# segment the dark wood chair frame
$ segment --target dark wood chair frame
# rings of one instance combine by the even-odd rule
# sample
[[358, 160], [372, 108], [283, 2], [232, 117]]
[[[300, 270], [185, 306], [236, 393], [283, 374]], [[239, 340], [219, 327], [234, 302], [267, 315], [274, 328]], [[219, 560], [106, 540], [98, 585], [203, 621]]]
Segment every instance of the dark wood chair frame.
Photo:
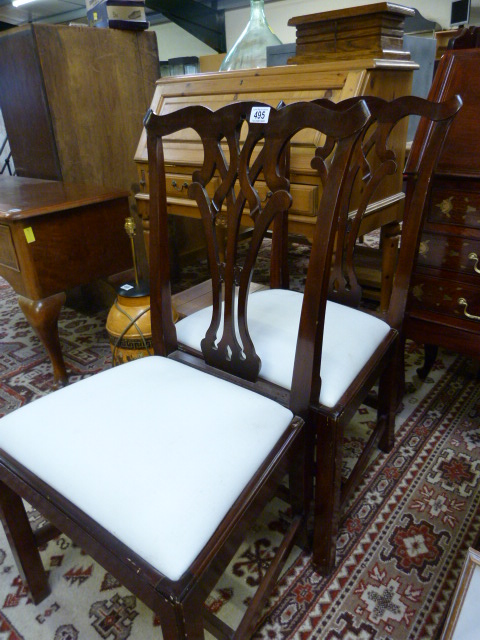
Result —
[[[370, 115], [363, 101], [353, 105], [346, 116], [330, 106], [305, 103], [270, 110], [269, 122], [251, 123], [246, 140], [240, 148], [241, 129], [253, 107], [269, 109], [268, 105], [256, 103], [234, 103], [214, 113], [203, 107], [190, 107], [165, 116], [147, 115], [145, 122], [148, 138], [151, 185], [150, 267], [151, 271], [152, 332], [155, 354], [179, 360], [261, 393], [267, 391], [257, 380], [259, 361], [248, 334], [246, 311], [252, 268], [263, 237], [277, 216], [281, 220], [291, 203], [288, 177], [288, 142], [294, 134], [306, 127], [317, 129], [326, 139], [315, 161], [324, 182], [324, 189], [316, 231], [324, 239], [315, 259], [319, 280], [318, 308], [308, 312], [321, 317], [327, 292], [334, 231], [343, 184], [354, 146]], [[219, 638], [249, 638], [257, 624], [264, 604], [294, 543], [302, 532], [306, 508], [303, 471], [305, 456], [303, 419], [308, 413], [311, 392], [298, 383], [289, 398], [280, 390], [272, 395], [291, 409], [295, 416], [285, 433], [236, 501], [206, 546], [183, 576], [177, 582], [168, 579], [72, 503], [5, 452], [0, 449], [0, 510], [3, 524], [20, 571], [28, 583], [34, 602], [38, 603], [50, 592], [37, 547], [60, 530], [69, 536], [160, 616], [164, 640], [203, 638], [205, 627]], [[205, 347], [205, 362], [178, 351], [172, 318], [166, 199], [162, 137], [179, 129], [193, 127], [203, 139], [205, 152], [204, 165], [195, 175], [189, 192], [198, 199], [209, 241], [209, 255], [216, 298], [209, 342]], [[253, 521], [278, 489], [288, 472], [290, 483], [292, 520], [275, 557], [236, 631], [204, 610], [205, 600], [228, 564]], [[236, 240], [239, 234], [242, 211], [247, 203], [253, 224], [250, 250], [242, 267], [237, 266]], [[52, 527], [37, 533], [32, 532], [21, 498], [28, 501], [52, 523]], [[215, 222], [225, 206], [228, 225], [225, 261], [219, 259]], [[265, 204], [261, 202], [253, 184], [261, 170], [272, 194]], [[224, 291], [223, 336], [212, 350], [212, 336], [219, 326], [222, 290]], [[221, 183], [211, 201], [206, 194], [205, 186], [216, 172], [220, 173]], [[233, 329], [235, 312], [240, 330], [241, 346]], [[229, 164], [220, 143], [227, 140]], [[241, 194], [234, 195], [237, 179], [241, 187]], [[256, 150], [263, 139], [265, 145], [255, 158]], [[233, 301], [238, 286], [238, 307]]]
[[[356, 308], [360, 305], [362, 290], [355, 273], [355, 251], [361, 220], [375, 191], [387, 176], [404, 169], [397, 162], [394, 152], [387, 145], [392, 130], [403, 118], [413, 115], [420, 116], [431, 122], [430, 137], [422, 160], [417, 165], [406, 195], [398, 258], [388, 307], [383, 311], [372, 312], [388, 323], [391, 330], [334, 408], [319, 405], [317, 389], [313, 386], [310, 421], [315, 437], [315, 493], [313, 547], [313, 562], [318, 571], [327, 574], [335, 567], [336, 545], [341, 511], [352, 492], [359, 483], [375, 447], [379, 446], [382, 451], [389, 452], [394, 444], [395, 415], [403, 391], [404, 371], [402, 330], [409, 284], [421, 231], [421, 213], [428, 195], [432, 176], [451, 122], [461, 106], [461, 101], [457, 96], [447, 103], [437, 104], [412, 96], [406, 96], [387, 102], [380, 98], [363, 96], [371, 114], [370, 122], [356, 147], [357, 161], [351, 163], [349, 176], [345, 182], [337, 229], [338, 235], [332, 268], [328, 299]], [[342, 482], [342, 461], [344, 430], [361, 404], [367, 400], [377, 382], [378, 386], [376, 425], [347, 479]], [[362, 179], [364, 186], [361, 200], [356, 211], [350, 207], [350, 196], [353, 182]], [[304, 375], [314, 375], [319, 371], [320, 355], [312, 361], [312, 369]], [[358, 98], [352, 98], [336, 105], [341, 110], [355, 103]], [[318, 341], [311, 326], [312, 333], [305, 339], [313, 344]], [[308, 277], [304, 296], [309, 296], [310, 283]]]
[[[337, 534], [342, 507], [359, 481], [372, 452], [377, 445], [387, 453], [393, 446], [395, 414], [402, 388], [403, 368], [401, 333], [408, 287], [419, 230], [418, 212], [427, 196], [432, 172], [451, 121], [461, 104], [457, 99], [441, 106], [419, 98], [407, 96], [388, 102], [380, 98], [366, 96], [353, 98], [336, 104], [324, 99], [313, 102], [342, 113], [364, 101], [370, 112], [369, 121], [358, 138], [347, 174], [342, 177], [341, 190], [336, 201], [338, 206], [329, 231], [329, 245], [325, 244], [324, 210], [319, 218], [309, 263], [291, 388], [287, 391], [258, 377], [258, 367], [248, 375], [251, 387], [291, 407], [309, 423], [307, 449], [313, 453], [305, 462], [308, 496], [314, 492], [313, 563], [323, 575], [334, 568]], [[387, 177], [402, 170], [387, 143], [394, 127], [409, 115], [422, 116], [434, 122], [426, 156], [419, 165], [406, 199], [405, 218], [402, 228], [402, 242], [389, 306], [379, 316], [390, 325], [390, 332], [334, 408], [319, 406], [318, 399], [321, 386], [320, 371], [326, 299], [357, 308], [363, 295], [355, 270], [355, 250], [361, 221], [374, 194]], [[341, 471], [344, 428], [379, 382], [377, 425], [346, 482], [342, 483]], [[212, 325], [202, 346], [202, 353], [178, 343], [168, 311], [170, 303], [167, 292], [153, 296], [165, 303], [166, 309], [158, 310], [167, 324], [163, 347], [170, 356], [203, 369], [219, 365], [217, 348], [210, 354], [206, 346], [216, 339], [220, 313], [220, 296], [217, 301]], [[251, 271], [241, 272], [242, 282], [234, 280], [237, 267], [232, 251], [226, 253], [232, 258], [227, 268], [211, 246], [209, 256], [210, 262], [219, 271], [229, 269], [228, 288], [240, 284], [239, 305], [241, 321], [246, 325], [239, 329], [243, 339], [249, 337], [246, 324], [247, 291]], [[273, 228], [272, 262], [276, 265], [270, 286], [289, 287], [285, 264], [286, 230], [280, 213]], [[318, 169], [320, 182], [324, 180], [327, 170], [326, 160], [332, 149], [333, 139], [327, 139], [312, 161], [312, 167]], [[354, 211], [350, 200], [354, 183], [359, 180], [363, 183], [362, 196]], [[223, 272], [213, 276], [214, 297], [223, 281]], [[222, 345], [230, 344], [233, 339], [227, 327], [227, 338]], [[211, 220], [209, 209], [202, 211], [204, 220]], [[234, 302], [233, 292], [224, 304], [232, 306]], [[269, 185], [272, 194], [277, 187], [272, 181]], [[252, 183], [259, 174], [252, 171]], [[252, 201], [252, 211], [258, 205]], [[304, 413], [307, 402], [310, 410]], [[168, 273], [163, 280], [168, 284]], [[285, 160], [285, 173], [289, 163]]]
[[[237, 156], [241, 129], [233, 131], [231, 140], [226, 135], [225, 116], [221, 108], [216, 112], [223, 122], [204, 150], [213, 158], [193, 175], [188, 196], [197, 199], [207, 240], [208, 259], [212, 278], [213, 308], [212, 323], [202, 344], [202, 355], [178, 343], [171, 311], [170, 275], [168, 261], [160, 259], [168, 254], [168, 247], [164, 239], [168, 237], [164, 168], [160, 138], [183, 126], [175, 111], [165, 117], [163, 133], [153, 137], [155, 123], [160, 121], [153, 113], [146, 118], [148, 149], [150, 169], [153, 180], [151, 187], [151, 208], [154, 218], [149, 225], [159, 243], [153, 243], [153, 263], [158, 264], [163, 271], [156, 279], [151, 306], [152, 319], [161, 329], [154, 344], [157, 352], [207, 371], [222, 369], [229, 379], [239, 380], [227, 375], [243, 369], [243, 385], [280, 402], [302, 417], [307, 416], [310, 399], [311, 375], [306, 382], [301, 365], [297, 368], [291, 392], [259, 379], [260, 361], [251, 342], [247, 322], [247, 307], [249, 290], [256, 258], [269, 229], [273, 227], [271, 269], [273, 286], [285, 286], [285, 218], [292, 199], [288, 191], [288, 141], [303, 129], [315, 129], [325, 136], [323, 144], [316, 149], [311, 166], [317, 170], [323, 189], [315, 235], [309, 269], [314, 274], [316, 295], [312, 296], [311, 308], [304, 312], [309, 317], [317, 317], [320, 327], [325, 310], [334, 240], [344, 182], [355, 145], [368, 118], [361, 99], [343, 111], [327, 100], [319, 102], [296, 103], [271, 111], [271, 117], [285, 121], [285, 128], [277, 139], [269, 137], [269, 130], [256, 125], [250, 129], [238, 159], [238, 165], [227, 164], [220, 141], [226, 137], [231, 158]], [[248, 253], [242, 266], [238, 265], [237, 245], [242, 214], [247, 203], [254, 228]], [[226, 217], [228, 228], [224, 262], [215, 231], [216, 220], [221, 214]], [[261, 172], [270, 195], [263, 204], [253, 185]], [[216, 172], [220, 173], [222, 181], [210, 203], [205, 187]], [[298, 360], [311, 360], [312, 343], [302, 344], [300, 326]], [[262, 139], [275, 149], [274, 153], [259, 153], [250, 167], [255, 148]], [[237, 299], [238, 303], [237, 317], [241, 346], [232, 327]], [[239, 103], [237, 118], [248, 108], [262, 103]], [[217, 338], [220, 329], [222, 299], [225, 307], [221, 338]], [[192, 113], [211, 113], [207, 108], [192, 107]], [[233, 195], [237, 179], [242, 189], [238, 198]], [[244, 361], [244, 354], [251, 354], [250, 363]], [[220, 210], [226, 204], [226, 213]]]

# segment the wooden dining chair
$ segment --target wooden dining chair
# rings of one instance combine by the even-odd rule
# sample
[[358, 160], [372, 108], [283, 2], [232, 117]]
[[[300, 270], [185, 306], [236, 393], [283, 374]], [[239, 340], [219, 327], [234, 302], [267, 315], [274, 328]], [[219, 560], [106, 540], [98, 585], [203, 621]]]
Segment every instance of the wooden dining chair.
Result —
[[[393, 445], [395, 412], [401, 383], [401, 333], [406, 297], [420, 225], [418, 212], [422, 211], [436, 159], [451, 121], [461, 104], [457, 99], [447, 104], [434, 104], [419, 98], [407, 96], [390, 102], [377, 98], [364, 97], [371, 116], [354, 150], [354, 156], [342, 185], [342, 192], [334, 223], [336, 237], [333, 255], [325, 251], [325, 238], [320, 214], [312, 246], [304, 293], [279, 288], [254, 292], [248, 299], [248, 310], [240, 295], [238, 303], [244, 313], [248, 312], [248, 333], [241, 334], [243, 340], [253, 339], [260, 362], [251, 378], [261, 392], [303, 412], [307, 401], [311, 405], [307, 416], [309, 445], [312, 455], [306, 462], [307, 475], [313, 482], [306, 487], [314, 488], [313, 563], [320, 573], [328, 573], [334, 567], [337, 535], [342, 506], [357, 484], [375, 445], [388, 452]], [[428, 149], [419, 167], [414, 185], [405, 205], [405, 218], [402, 227], [401, 247], [389, 305], [383, 314], [371, 313], [360, 307], [361, 289], [355, 273], [354, 257], [360, 222], [374, 193], [390, 175], [402, 169], [388, 143], [391, 130], [408, 115], [420, 115], [434, 122]], [[211, 325], [212, 308], [206, 308], [181, 320], [176, 326], [174, 343], [175, 357], [182, 359], [188, 358], [198, 366], [204, 361], [215, 363], [222, 343], [215, 340], [221, 308], [216, 307]], [[376, 383], [379, 383], [377, 423], [359, 459], [346, 482], [342, 482], [341, 473], [344, 429]], [[324, 171], [328, 142], [317, 150], [311, 167]], [[348, 118], [348, 111], [362, 99], [353, 98], [330, 107]], [[360, 200], [352, 210], [351, 194], [355, 179], [363, 182]], [[327, 107], [329, 101], [322, 99], [316, 103]]]
[[[37, 604], [50, 592], [37, 546], [47, 539], [46, 531], [32, 532], [23, 504], [24, 498], [49, 520], [56, 534], [62, 530], [159, 616], [164, 640], [203, 638], [205, 628], [220, 638], [249, 639], [289, 552], [302, 533], [306, 510], [303, 473], [305, 456], [303, 420], [308, 415], [309, 393], [296, 396], [267, 398], [257, 380], [261, 363], [247, 326], [247, 301], [252, 269], [261, 241], [277, 216], [283, 216], [291, 204], [288, 177], [288, 141], [300, 130], [312, 127], [325, 142], [316, 162], [325, 181], [318, 226], [323, 248], [318, 257], [326, 266], [331, 259], [334, 223], [353, 148], [370, 114], [362, 101], [343, 114], [329, 105], [295, 104], [275, 109], [256, 102], [230, 104], [215, 113], [204, 107], [188, 107], [166, 116], [146, 115], [151, 186], [150, 251], [153, 354], [97, 374], [37, 400], [0, 419], [0, 514], [18, 566]], [[179, 351], [171, 311], [163, 137], [189, 127], [203, 142], [204, 158], [189, 187], [189, 195], [196, 200], [201, 211], [209, 247], [215, 299], [211, 321], [203, 341], [205, 361]], [[236, 631], [204, 609], [205, 601], [256, 518], [284, 481], [288, 475], [292, 518], [272, 562]], [[248, 216], [252, 230], [249, 248], [242, 261], [237, 246], [242, 215]], [[225, 216], [227, 236], [224, 261], [219, 259], [216, 219]], [[271, 195], [262, 203], [255, 186], [261, 172]], [[328, 268], [321, 268], [318, 286], [324, 292], [328, 287]], [[215, 177], [217, 185], [211, 198], [208, 183]]]
[[[329, 369], [323, 366], [329, 352], [348, 373], [337, 386], [337, 393], [326, 402], [320, 393], [319, 402], [312, 402], [311, 422], [315, 431], [315, 492], [313, 552], [314, 564], [320, 572], [327, 573], [335, 566], [336, 544], [341, 511], [347, 500], [359, 483], [375, 447], [379, 446], [382, 451], [389, 452], [394, 444], [395, 414], [402, 395], [404, 382], [404, 364], [402, 327], [405, 313], [407, 294], [421, 229], [421, 216], [435, 166], [450, 125], [461, 105], [461, 100], [456, 98], [445, 104], [437, 104], [412, 96], [404, 96], [389, 102], [373, 97], [364, 97], [371, 113], [370, 121], [356, 149], [360, 162], [352, 163], [350, 175], [346, 182], [338, 224], [338, 235], [332, 268], [326, 323], [335, 319], [336, 327], [333, 335], [324, 334], [321, 365], [322, 379], [328, 376]], [[399, 241], [399, 252], [388, 306], [380, 311], [369, 311], [361, 306], [362, 290], [356, 274], [355, 253], [360, 225], [373, 195], [393, 173], [404, 170], [388, 143], [394, 128], [409, 116], [420, 116], [432, 121], [433, 126], [427, 149], [406, 197]], [[366, 400], [377, 383], [377, 422], [347, 478], [342, 480], [342, 469], [344, 430], [361, 404]], [[350, 199], [351, 188], [355, 180], [362, 180], [363, 188], [360, 200], [353, 205]], [[355, 98], [347, 101], [339, 108], [347, 108], [356, 102]], [[339, 349], [338, 339], [343, 341]]]

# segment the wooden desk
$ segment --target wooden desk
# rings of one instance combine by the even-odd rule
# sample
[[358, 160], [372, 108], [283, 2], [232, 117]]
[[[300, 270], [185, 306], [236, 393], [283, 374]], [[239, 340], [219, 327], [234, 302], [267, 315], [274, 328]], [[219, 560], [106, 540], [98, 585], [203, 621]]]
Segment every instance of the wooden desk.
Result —
[[129, 216], [128, 192], [117, 189], [36, 179], [7, 176], [0, 178], [0, 275], [5, 278], [17, 293], [20, 306], [28, 321], [43, 343], [51, 360], [56, 384], [66, 384], [67, 376], [59, 340], [57, 324], [60, 311], [66, 299], [65, 291], [76, 286], [87, 284], [97, 279], [122, 272], [133, 267], [129, 241], [124, 229], [125, 218]]
[[[390, 100], [398, 96], [410, 94], [413, 71], [419, 67], [416, 63], [408, 60], [356, 59], [323, 63], [294, 65], [163, 78], [158, 81], [151, 107], [155, 113], [165, 114], [188, 105], [201, 104], [215, 110], [230, 102], [241, 100], [260, 100], [275, 106], [282, 100], [287, 104], [295, 101], [328, 98], [339, 101], [349, 97], [368, 94]], [[293, 203], [288, 215], [288, 232], [312, 239], [316, 220], [316, 210], [321, 194], [318, 177], [309, 164], [315, 147], [319, 144], [319, 136], [306, 131], [293, 137], [291, 147], [291, 175]], [[164, 143], [169, 213], [180, 217], [201, 218], [196, 203], [188, 198], [187, 191], [189, 175], [202, 162], [203, 150], [194, 132], [190, 130], [168, 137]], [[364, 234], [381, 227], [384, 265], [395, 265], [398, 222], [402, 219], [404, 194], [402, 188], [402, 177], [399, 173], [387, 178], [378, 189], [363, 221], [361, 232]], [[146, 133], [141, 136], [135, 157], [138, 166], [141, 191], [136, 196], [139, 215], [143, 219], [148, 253], [149, 213], [148, 209], [149, 185]], [[407, 120], [396, 127], [391, 137], [391, 143], [399, 162], [403, 164], [408, 124]], [[355, 185], [353, 207], [357, 205], [363, 186], [359, 177]], [[387, 273], [382, 288], [387, 299], [392, 273]], [[250, 220], [246, 215], [245, 226], [249, 226]]]

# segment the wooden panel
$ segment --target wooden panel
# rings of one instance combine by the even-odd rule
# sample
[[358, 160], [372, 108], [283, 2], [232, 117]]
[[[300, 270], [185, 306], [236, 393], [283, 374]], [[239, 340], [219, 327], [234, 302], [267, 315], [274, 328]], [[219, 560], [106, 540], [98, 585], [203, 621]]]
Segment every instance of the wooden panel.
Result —
[[17, 28], [1, 33], [0, 40], [0, 107], [3, 116], [17, 175], [60, 180], [62, 175], [56, 143], [54, 138], [49, 107], [43, 81], [43, 76], [33, 32], [33, 26]]
[[143, 118], [151, 102], [156, 81], [160, 75], [155, 33], [35, 23], [0, 34], [0, 102], [16, 168], [20, 176], [50, 178], [122, 188], [135, 193], [138, 189], [136, 168], [133, 158], [141, 131]]
[[[131, 265], [128, 240], [123, 228], [125, 218], [128, 214], [128, 204], [126, 199], [110, 201], [96, 205], [91, 205], [35, 218], [29, 221], [36, 240], [27, 246], [38, 277], [40, 297], [45, 297], [87, 282], [129, 269]], [[50, 256], [49, 260], [45, 260], [46, 255]]]
[[[418, 265], [434, 267], [440, 269], [445, 269], [466, 274], [472, 276], [476, 275], [474, 269], [480, 255], [480, 238], [474, 239], [468, 237], [458, 236], [450, 234], [447, 235], [424, 232], [422, 236], [418, 254]], [[476, 257], [470, 257], [473, 253]]]
[[467, 318], [464, 313], [464, 307], [458, 303], [459, 298], [465, 298], [468, 303], [468, 312], [480, 316], [480, 286], [471, 285], [451, 279], [441, 280], [434, 276], [430, 276], [417, 272], [412, 279], [411, 293], [409, 306], [414, 316], [417, 309], [422, 313], [431, 311], [438, 315], [451, 316], [475, 325], [480, 331], [480, 321]]
[[154, 32], [137, 32], [112, 29], [88, 29], [70, 26], [36, 25], [35, 31], [55, 133], [62, 170], [63, 180], [115, 186], [132, 190], [132, 185], [136, 180], [136, 171], [132, 161], [144, 116], [153, 96], [155, 80], [159, 77], [159, 62]]
[[[234, 72], [191, 76], [186, 80], [179, 78], [167, 78], [159, 80], [151, 107], [154, 112], [165, 114], [191, 104], [202, 104], [214, 110], [233, 100], [259, 100], [275, 106], [282, 100], [287, 104], [299, 100], [309, 100], [325, 97], [336, 101], [361, 94], [378, 95], [388, 100], [399, 95], [410, 94], [413, 70], [418, 66], [414, 63], [402, 64], [387, 63], [383, 61], [363, 60], [345, 62], [269, 68], [258, 70], [244, 70], [241, 74]], [[202, 161], [203, 153], [195, 133], [191, 131], [181, 135], [181, 139], [170, 138], [165, 141], [165, 161], [177, 167], [197, 165]], [[308, 176], [315, 175], [310, 166], [312, 145], [319, 143], [318, 136], [305, 132], [292, 139], [291, 172], [302, 176], [300, 182], [308, 182]], [[143, 131], [134, 159], [140, 163], [140, 171], [147, 172], [147, 160], [146, 137]], [[396, 149], [401, 162], [403, 157], [407, 122], [394, 133]], [[391, 194], [391, 185], [382, 187]]]
[[[188, 199], [188, 187], [191, 181], [186, 175], [178, 173], [168, 173], [166, 176], [166, 189], [168, 197], [175, 197]], [[207, 186], [207, 192], [211, 198], [212, 197], [216, 188], [218, 187], [220, 181], [213, 179]], [[148, 188], [148, 181], [147, 186]]]
[[[354, 95], [358, 80], [358, 76], [363, 77], [365, 69], [377, 68], [377, 62], [370, 60], [315, 64], [296, 67], [272, 67], [264, 69], [250, 69], [225, 73], [210, 73], [186, 78], [178, 77], [163, 78], [158, 81], [151, 107], [155, 113], [164, 113], [192, 104], [203, 104], [215, 109], [234, 100], [256, 100], [265, 99], [276, 107], [280, 100], [306, 100], [323, 97], [327, 97], [336, 100]], [[146, 139], [144, 130], [139, 141], [135, 157], [136, 162], [147, 163]], [[416, 65], [412, 64], [408, 67], [412, 73]], [[398, 71], [407, 69], [403, 65]], [[343, 90], [348, 86], [347, 95]], [[357, 79], [352, 85], [352, 78]]]
[[[439, 64], [429, 96], [431, 100], [445, 100], [458, 93], [462, 97], [463, 107], [454, 121], [447, 138], [437, 169], [437, 174], [459, 177], [480, 177], [480, 166], [478, 150], [478, 109], [480, 102], [480, 75], [478, 71], [480, 63], [480, 49], [471, 49], [450, 51], [443, 56]], [[422, 152], [421, 142], [428, 136], [428, 126], [420, 121], [419, 128], [418, 145], [412, 146], [412, 167], [416, 161], [417, 155]]]
[[480, 229], [480, 182], [465, 181], [465, 180], [454, 181], [437, 178], [434, 186], [432, 192], [429, 209], [427, 213], [426, 225], [433, 223], [453, 225], [475, 229]]
[[18, 271], [19, 271], [19, 266], [14, 246], [11, 235], [10, 228], [6, 225], [0, 223], [0, 264], [5, 267]]

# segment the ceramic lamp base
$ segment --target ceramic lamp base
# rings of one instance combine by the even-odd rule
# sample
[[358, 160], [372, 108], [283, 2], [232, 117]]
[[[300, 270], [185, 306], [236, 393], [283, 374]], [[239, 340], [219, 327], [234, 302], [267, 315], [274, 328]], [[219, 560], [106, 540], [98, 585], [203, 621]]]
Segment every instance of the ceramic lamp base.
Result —
[[148, 293], [148, 287], [139, 287], [128, 283], [120, 288], [116, 299], [108, 314], [106, 326], [112, 352], [112, 362], [113, 366], [135, 359], [153, 354], [151, 330], [150, 305], [150, 297]]

